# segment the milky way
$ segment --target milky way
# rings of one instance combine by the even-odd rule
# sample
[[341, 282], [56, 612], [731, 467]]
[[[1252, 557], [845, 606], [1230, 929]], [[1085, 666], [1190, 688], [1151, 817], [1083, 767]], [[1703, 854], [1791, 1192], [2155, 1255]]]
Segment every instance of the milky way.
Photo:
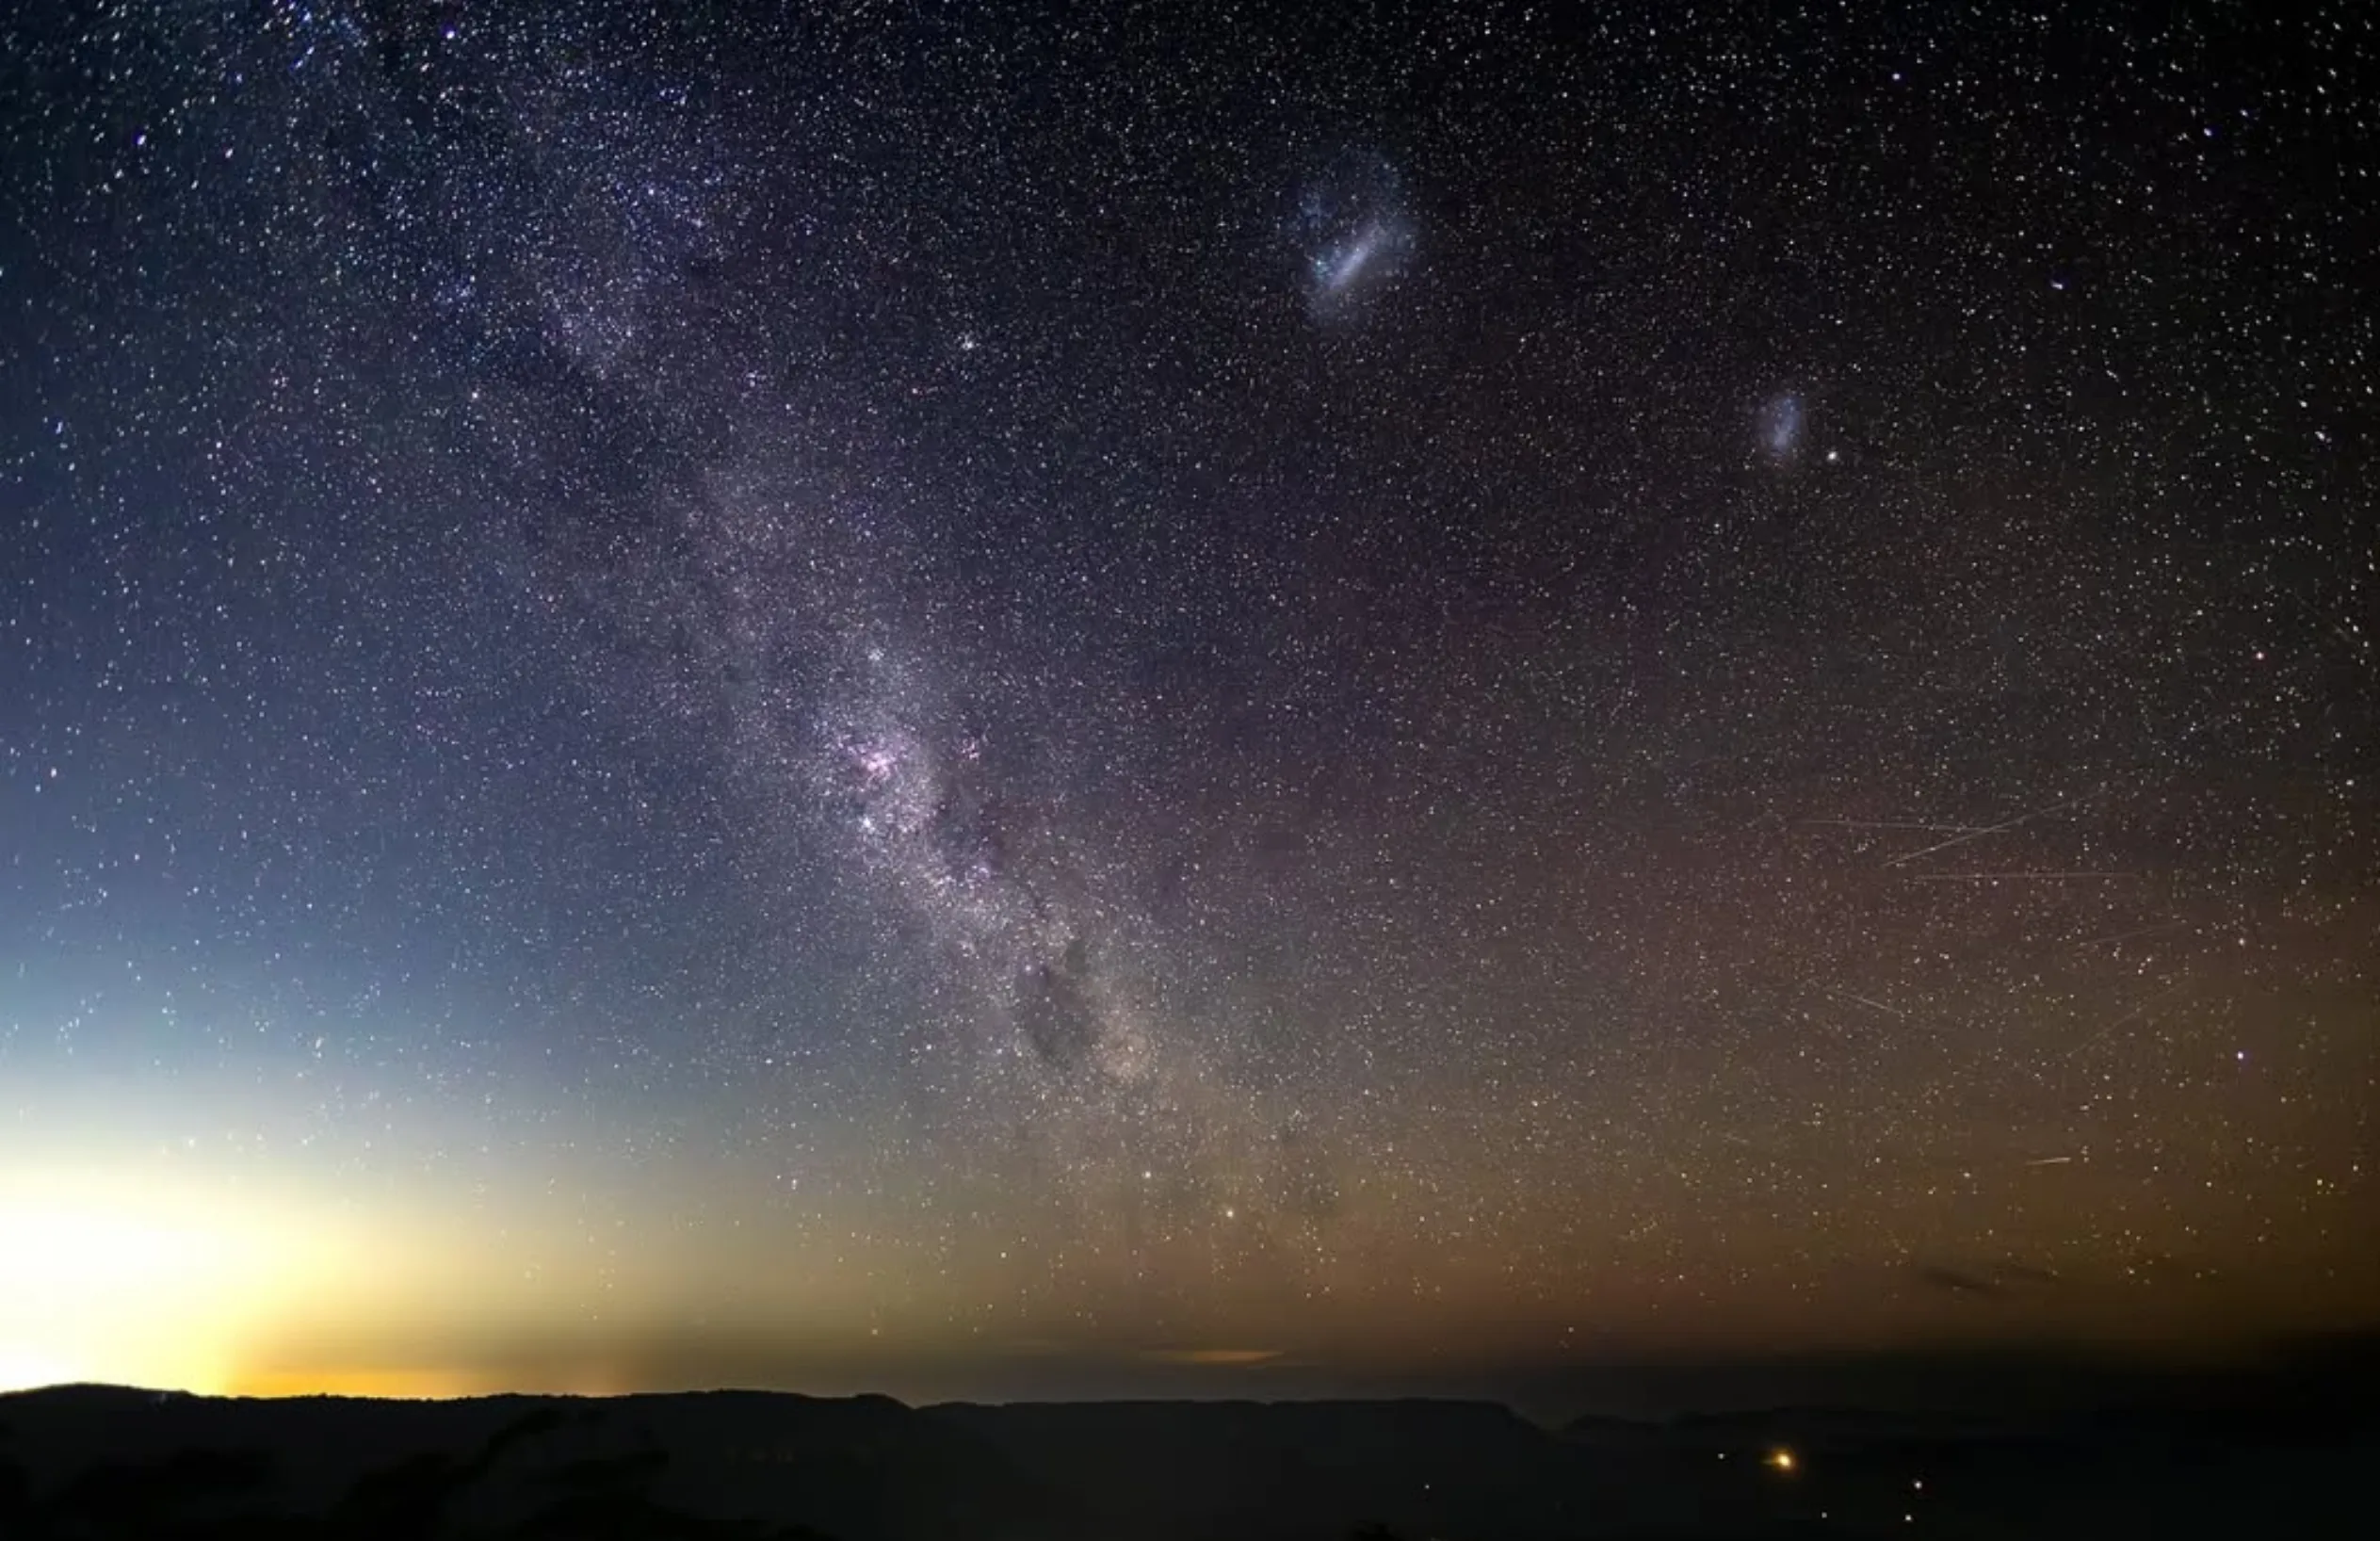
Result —
[[[1124, 13], [546, 4], [446, 10], [334, 1], [218, 8], [39, 6], [10, 24], [0, 250], [9, 366], [0, 426], [0, 1165], [76, 1195], [73, 1234], [132, 1238], [0, 1312], [0, 1371], [293, 1387], [757, 1383], [1008, 1392], [1071, 1367], [1342, 1385], [1398, 1367], [2119, 1337], [2197, 1346], [2362, 1320], [2373, 1278], [2375, 744], [2372, 21], [2359, 10], [2154, 18], [1625, 8], [1589, 19], [1473, 5]], [[213, 1258], [215, 1284], [166, 1292], [124, 1257]], [[51, 1237], [63, 1222], [8, 1190], [0, 1223]]]

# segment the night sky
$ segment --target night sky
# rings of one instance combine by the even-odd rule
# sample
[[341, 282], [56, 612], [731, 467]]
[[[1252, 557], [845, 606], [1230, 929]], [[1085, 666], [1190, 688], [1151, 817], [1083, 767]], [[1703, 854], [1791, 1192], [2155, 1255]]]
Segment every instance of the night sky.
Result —
[[0, 1386], [84, 1378], [249, 1391], [764, 1387], [994, 1397], [1086, 1386], [1267, 1392], [1502, 1366], [2099, 1342], [2181, 1355], [2367, 1322], [2380, 1300], [2380, 23], [2368, 6], [1273, 6], [28, 3], [0, 32]]

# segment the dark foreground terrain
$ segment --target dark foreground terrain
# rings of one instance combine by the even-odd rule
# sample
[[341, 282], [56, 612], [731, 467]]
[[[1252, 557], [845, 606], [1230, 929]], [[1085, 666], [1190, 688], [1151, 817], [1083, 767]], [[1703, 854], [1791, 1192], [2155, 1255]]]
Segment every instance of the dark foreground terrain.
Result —
[[1641, 1422], [1595, 1419], [1549, 1431], [1492, 1403], [1445, 1401], [932, 1405], [742, 1392], [583, 1399], [518, 1396], [432, 1403], [337, 1399], [222, 1400], [78, 1386], [0, 1397], [0, 1537], [483, 1538], [833, 1538], [836, 1541], [1400, 1537], [1505, 1538], [1837, 1535], [2238, 1537], [2372, 1534], [2380, 1505], [2380, 1427], [2326, 1399], [2021, 1419], [1800, 1411]]

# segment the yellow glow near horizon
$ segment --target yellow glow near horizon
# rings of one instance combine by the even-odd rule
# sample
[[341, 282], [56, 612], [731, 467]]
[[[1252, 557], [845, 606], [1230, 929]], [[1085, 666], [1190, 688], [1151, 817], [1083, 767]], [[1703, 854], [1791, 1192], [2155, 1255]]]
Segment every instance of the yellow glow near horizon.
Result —
[[[455, 1190], [429, 1178], [398, 1186], [345, 1181], [335, 1169], [287, 1175], [145, 1151], [92, 1151], [57, 1135], [0, 1143], [0, 1391], [89, 1381], [223, 1395], [344, 1394], [431, 1399], [526, 1389], [607, 1395], [693, 1375], [705, 1381], [743, 1373], [702, 1347], [706, 1330], [748, 1353], [819, 1351], [852, 1336], [870, 1305], [870, 1277], [852, 1270], [825, 1278], [781, 1254], [730, 1243], [637, 1245], [638, 1232], [541, 1214], [541, 1192]], [[795, 1276], [808, 1280], [797, 1298], [783, 1290]], [[678, 1366], [690, 1351], [702, 1368]]]
[[337, 1367], [271, 1370], [241, 1375], [224, 1388], [224, 1394], [261, 1398], [324, 1396], [429, 1401], [516, 1392], [523, 1389], [494, 1378], [440, 1369]]
[[122, 1174], [77, 1173], [0, 1178], [0, 1390], [75, 1381], [106, 1381], [203, 1391], [223, 1389], [235, 1372], [238, 1342], [264, 1316], [318, 1277], [321, 1257], [312, 1235], [243, 1194]]

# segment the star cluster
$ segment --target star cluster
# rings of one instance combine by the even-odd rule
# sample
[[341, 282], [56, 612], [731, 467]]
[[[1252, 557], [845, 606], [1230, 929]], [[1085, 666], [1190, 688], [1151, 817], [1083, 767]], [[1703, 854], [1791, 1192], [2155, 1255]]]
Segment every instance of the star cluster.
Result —
[[[2349, 5], [2278, 15], [1750, 7], [938, 8], [267, 4], [33, 6], [6, 24], [0, 432], [0, 1222], [85, 1259], [0, 1314], [0, 1371], [278, 1387], [828, 1382], [997, 1392], [1051, 1361], [1367, 1374], [1400, 1366], [2107, 1336], [2200, 1345], [2355, 1322], [2375, 1297], [2373, 935], [2380, 934], [2380, 527], [2373, 523], [2375, 23]], [[162, 1316], [140, 1260], [196, 1248], [221, 1267]], [[215, 1347], [202, 1365], [117, 1330], [136, 1314]]]

